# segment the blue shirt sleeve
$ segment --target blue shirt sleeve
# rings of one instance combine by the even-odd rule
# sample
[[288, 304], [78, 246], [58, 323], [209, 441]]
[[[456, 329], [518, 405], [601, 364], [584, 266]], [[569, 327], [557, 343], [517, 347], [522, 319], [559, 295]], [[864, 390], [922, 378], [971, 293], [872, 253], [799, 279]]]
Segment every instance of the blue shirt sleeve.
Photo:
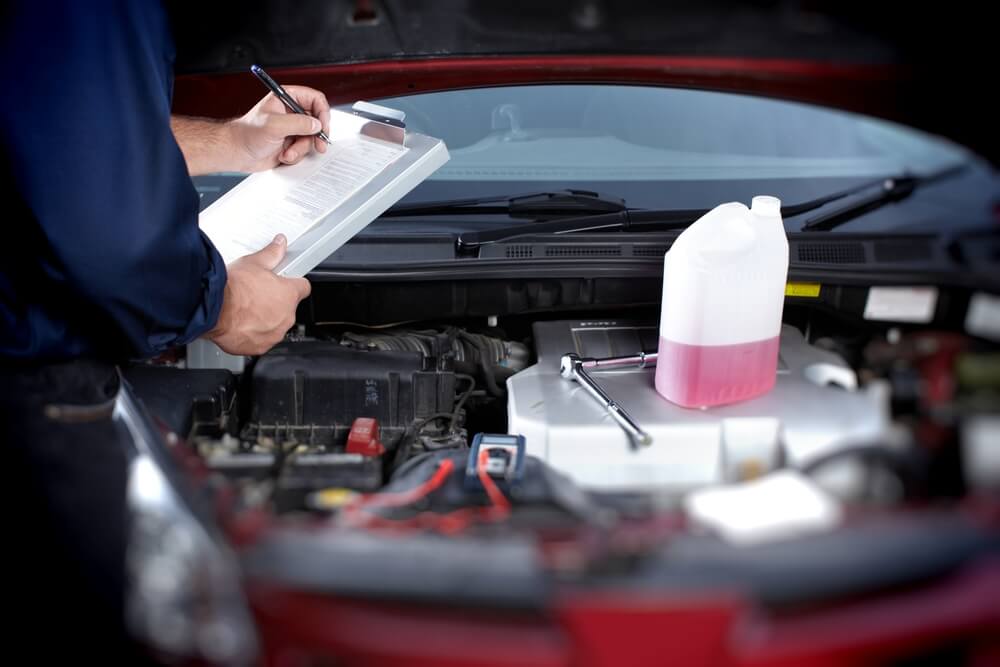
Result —
[[[98, 318], [106, 318], [120, 330], [115, 337], [131, 347], [124, 356], [151, 356], [171, 346], [186, 343], [215, 326], [227, 275], [221, 257], [197, 226], [198, 198], [169, 125], [173, 47], [165, 12], [157, 1], [6, 2], [0, 60], [4, 65], [4, 102], [0, 107], [0, 138], [11, 177], [33, 220], [13, 222], [39, 226], [45, 248], [23, 248], [37, 254], [47, 280], [88, 302]], [[66, 331], [88, 328], [70, 323], [64, 323]]]

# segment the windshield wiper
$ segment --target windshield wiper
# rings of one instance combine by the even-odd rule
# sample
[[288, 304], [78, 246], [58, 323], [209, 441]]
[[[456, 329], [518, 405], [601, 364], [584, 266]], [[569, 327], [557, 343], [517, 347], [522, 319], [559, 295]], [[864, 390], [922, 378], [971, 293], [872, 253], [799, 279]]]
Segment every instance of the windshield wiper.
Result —
[[464, 232], [458, 235], [456, 242], [459, 248], [467, 250], [521, 236], [541, 234], [571, 234], [575, 233], [619, 230], [626, 231], [665, 231], [673, 229], [683, 229], [706, 213], [708, 210], [643, 210], [625, 209], [616, 213], [591, 215], [532, 223], [474, 232]]
[[957, 165], [924, 177], [918, 177], [910, 175], [884, 179], [873, 192], [865, 194], [850, 202], [833, 210], [823, 213], [811, 218], [804, 223], [800, 231], [829, 231], [888, 204], [900, 201], [908, 197], [920, 186], [952, 176], [965, 169], [966, 165]]
[[443, 215], [483, 215], [498, 214], [513, 217], [528, 217], [537, 218], [593, 215], [626, 210], [624, 199], [604, 197], [593, 191], [574, 189], [566, 189], [523, 194], [424, 202], [392, 206], [381, 217], [394, 217]]
[[[527, 224], [521, 224], [490, 230], [460, 233], [456, 243], [460, 249], [467, 250], [521, 236], [541, 234], [567, 234], [604, 231], [666, 231], [684, 229], [711, 209], [638, 209], [626, 207], [619, 211], [578, 216]], [[837, 210], [811, 219], [803, 226], [802, 231], [814, 231], [834, 228], [855, 217], [886, 204], [903, 199], [921, 185], [948, 177], [966, 168], [964, 164], [924, 177], [915, 177], [907, 173], [871, 181], [821, 197], [791, 205], [782, 206], [781, 213], [784, 219], [796, 217], [821, 208], [835, 201], [847, 198], [877, 188], [881, 189], [873, 195], [867, 195]]]

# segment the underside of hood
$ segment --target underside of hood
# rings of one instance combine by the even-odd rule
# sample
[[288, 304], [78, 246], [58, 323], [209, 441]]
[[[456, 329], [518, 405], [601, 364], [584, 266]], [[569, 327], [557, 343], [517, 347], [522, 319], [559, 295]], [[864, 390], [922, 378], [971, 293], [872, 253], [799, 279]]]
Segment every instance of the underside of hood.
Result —
[[[309, 83], [346, 98], [371, 95], [370, 82], [359, 76], [352, 81], [343, 65], [401, 63], [399, 79], [384, 92], [390, 94], [474, 85], [478, 81], [459, 76], [448, 82], [434, 76], [436, 71], [413, 63], [457, 59], [475, 66], [480, 86], [532, 81], [525, 73], [511, 80], [487, 75], [491, 58], [499, 68], [528, 62], [540, 81], [558, 81], [561, 67], [571, 81], [650, 83], [763, 94], [879, 115], [952, 138], [996, 161], [998, 154], [992, 116], [983, 102], [990, 81], [988, 45], [991, 25], [979, 10], [971, 12], [952, 5], [932, 12], [911, 4], [901, 8], [834, 2], [704, 2], [666, 3], [649, 0], [578, 0], [483, 2], [471, 0], [300, 0], [292, 4], [278, 0], [222, 1], [209, 4], [169, 3], [177, 43], [178, 101], [181, 109], [219, 115], [239, 111], [212, 104], [194, 109], [186, 83], [229, 73], [242, 75], [253, 62], [271, 68], [305, 68], [282, 73], [288, 83]], [[336, 66], [337, 80], [322, 83], [316, 72]], [[247, 75], [246, 96], [259, 92]], [[580, 69], [590, 57], [595, 67]]]

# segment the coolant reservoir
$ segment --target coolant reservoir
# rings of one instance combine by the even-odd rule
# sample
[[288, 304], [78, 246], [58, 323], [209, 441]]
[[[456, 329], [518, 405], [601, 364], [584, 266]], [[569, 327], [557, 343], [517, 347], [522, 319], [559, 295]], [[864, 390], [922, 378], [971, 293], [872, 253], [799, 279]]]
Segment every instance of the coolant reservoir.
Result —
[[780, 212], [780, 201], [773, 196], [755, 196], [750, 209], [740, 202], [719, 205], [683, 231], [664, 258], [663, 295], [655, 386], [658, 394], [683, 407], [706, 407], [750, 399], [768, 392], [775, 384], [784, 293], [788, 267], [788, 245]]

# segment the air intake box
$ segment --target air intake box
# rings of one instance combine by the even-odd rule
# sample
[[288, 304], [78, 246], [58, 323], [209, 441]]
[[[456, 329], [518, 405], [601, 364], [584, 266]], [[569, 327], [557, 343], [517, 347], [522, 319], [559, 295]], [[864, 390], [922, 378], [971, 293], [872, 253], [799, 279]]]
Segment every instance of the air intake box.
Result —
[[280, 442], [292, 441], [334, 449], [343, 447], [353, 421], [359, 417], [375, 418], [379, 423], [383, 444], [394, 447], [413, 420], [453, 410], [455, 397], [455, 376], [452, 371], [435, 369], [435, 360], [418, 352], [350, 349], [331, 342], [308, 341], [282, 344], [260, 357], [253, 368], [251, 381], [252, 403], [250, 418], [243, 432], [244, 438], [251, 440], [261, 437], [271, 437]]

